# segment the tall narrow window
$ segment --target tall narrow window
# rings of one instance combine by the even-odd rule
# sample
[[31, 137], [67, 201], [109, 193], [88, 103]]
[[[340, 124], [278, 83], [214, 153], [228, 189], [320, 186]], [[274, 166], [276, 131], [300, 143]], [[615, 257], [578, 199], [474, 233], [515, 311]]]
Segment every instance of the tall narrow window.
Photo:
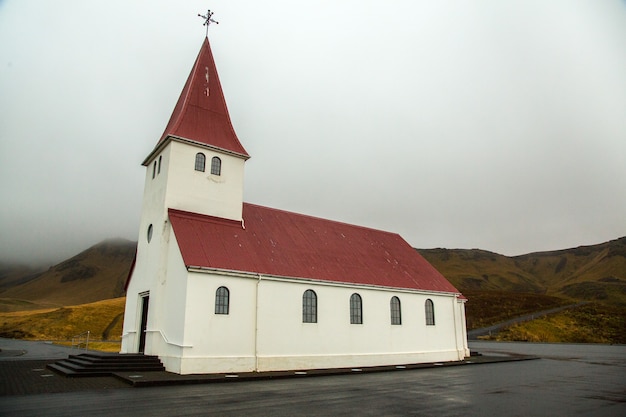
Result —
[[355, 293], [350, 296], [350, 324], [363, 324], [362, 305], [362, 300], [359, 294]]
[[303, 295], [302, 304], [302, 319], [303, 323], [317, 323], [317, 297], [315, 292], [311, 290], [306, 290]]
[[435, 325], [435, 320], [434, 305], [431, 299], [427, 299], [425, 303], [425, 309], [426, 325]]
[[229, 290], [224, 286], [218, 288], [216, 292], [215, 303], [215, 314], [225, 314], [225, 315], [229, 314]]
[[390, 301], [391, 323], [393, 325], [401, 325], [401, 306], [400, 301], [398, 297], [394, 296], [395, 297], [392, 297]]
[[202, 153], [197, 153], [195, 159], [195, 170], [198, 171], [204, 172], [205, 170], [205, 166], [206, 158], [204, 154]]
[[157, 161], [155, 160], [153, 165], [153, 169], [152, 178], [154, 179], [156, 175], [156, 173]]
[[157, 174], [160, 174], [161, 169], [162, 157], [163, 156], [159, 156], [158, 163]]
[[221, 159], [218, 157], [213, 157], [211, 161], [211, 174], [216, 175], [221, 175]]

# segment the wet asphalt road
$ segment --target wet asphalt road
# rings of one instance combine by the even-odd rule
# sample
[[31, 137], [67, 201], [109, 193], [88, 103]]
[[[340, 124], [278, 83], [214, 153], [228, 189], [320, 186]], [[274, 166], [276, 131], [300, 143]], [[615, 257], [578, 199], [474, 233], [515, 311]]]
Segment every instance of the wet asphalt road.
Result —
[[184, 415], [251, 416], [345, 416], [349, 415], [382, 416], [618, 416], [626, 416], [626, 346], [533, 344], [515, 343], [472, 342], [471, 349], [491, 354], [516, 352], [541, 356], [541, 360], [370, 374], [358, 374], [296, 379], [273, 380], [202, 385], [100, 390], [5, 397], [0, 398], [0, 416], [65, 416], [78, 415], [101, 416], [180, 416]]

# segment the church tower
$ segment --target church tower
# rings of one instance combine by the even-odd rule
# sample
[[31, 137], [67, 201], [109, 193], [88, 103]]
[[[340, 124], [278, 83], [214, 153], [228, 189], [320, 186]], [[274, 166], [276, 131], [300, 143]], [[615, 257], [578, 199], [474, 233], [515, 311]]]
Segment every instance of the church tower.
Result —
[[[138, 294], [138, 299], [127, 297], [124, 333], [133, 337], [125, 338], [122, 344], [122, 352], [143, 352], [150, 353], [153, 348], [146, 340], [151, 328], [161, 326], [165, 323], [181, 323], [184, 315], [183, 286], [181, 281], [171, 279], [172, 265], [181, 253], [171, 249], [175, 239], [167, 210], [176, 210], [210, 216], [242, 226], [244, 164], [249, 155], [239, 141], [231, 122], [208, 39], [205, 37], [197, 57], [164, 132], [154, 148], [141, 164], [146, 167], [144, 191], [136, 257], [127, 284], [127, 293]], [[181, 306], [170, 311], [151, 307], [158, 306]], [[167, 290], [171, 286], [176, 290]]]
[[237, 138], [230, 119], [208, 39], [206, 37], [164, 132], [153, 150], [143, 162], [146, 171], [142, 217], [142, 228], [167, 218], [167, 209], [176, 209], [238, 221], [242, 221], [243, 185], [244, 162], [250, 157]]

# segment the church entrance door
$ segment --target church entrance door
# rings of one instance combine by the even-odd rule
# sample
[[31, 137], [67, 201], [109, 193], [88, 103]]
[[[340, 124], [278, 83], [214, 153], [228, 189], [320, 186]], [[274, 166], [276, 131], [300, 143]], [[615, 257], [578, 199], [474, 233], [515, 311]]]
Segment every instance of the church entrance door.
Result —
[[148, 313], [149, 301], [149, 295], [142, 296], [142, 302], [141, 319], [139, 333], [139, 340], [138, 353], [144, 353], [145, 349], [146, 334], [147, 326]]

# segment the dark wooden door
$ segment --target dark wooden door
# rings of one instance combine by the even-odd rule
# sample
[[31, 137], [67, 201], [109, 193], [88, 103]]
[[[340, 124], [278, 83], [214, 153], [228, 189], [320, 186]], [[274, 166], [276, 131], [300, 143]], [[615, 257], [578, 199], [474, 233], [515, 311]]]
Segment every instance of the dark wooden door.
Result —
[[148, 314], [149, 300], [149, 296], [144, 296], [146, 297], [142, 297], [142, 309], [140, 329], [139, 339], [139, 343], [138, 352], [140, 353], [144, 353], [145, 349], [146, 334]]

